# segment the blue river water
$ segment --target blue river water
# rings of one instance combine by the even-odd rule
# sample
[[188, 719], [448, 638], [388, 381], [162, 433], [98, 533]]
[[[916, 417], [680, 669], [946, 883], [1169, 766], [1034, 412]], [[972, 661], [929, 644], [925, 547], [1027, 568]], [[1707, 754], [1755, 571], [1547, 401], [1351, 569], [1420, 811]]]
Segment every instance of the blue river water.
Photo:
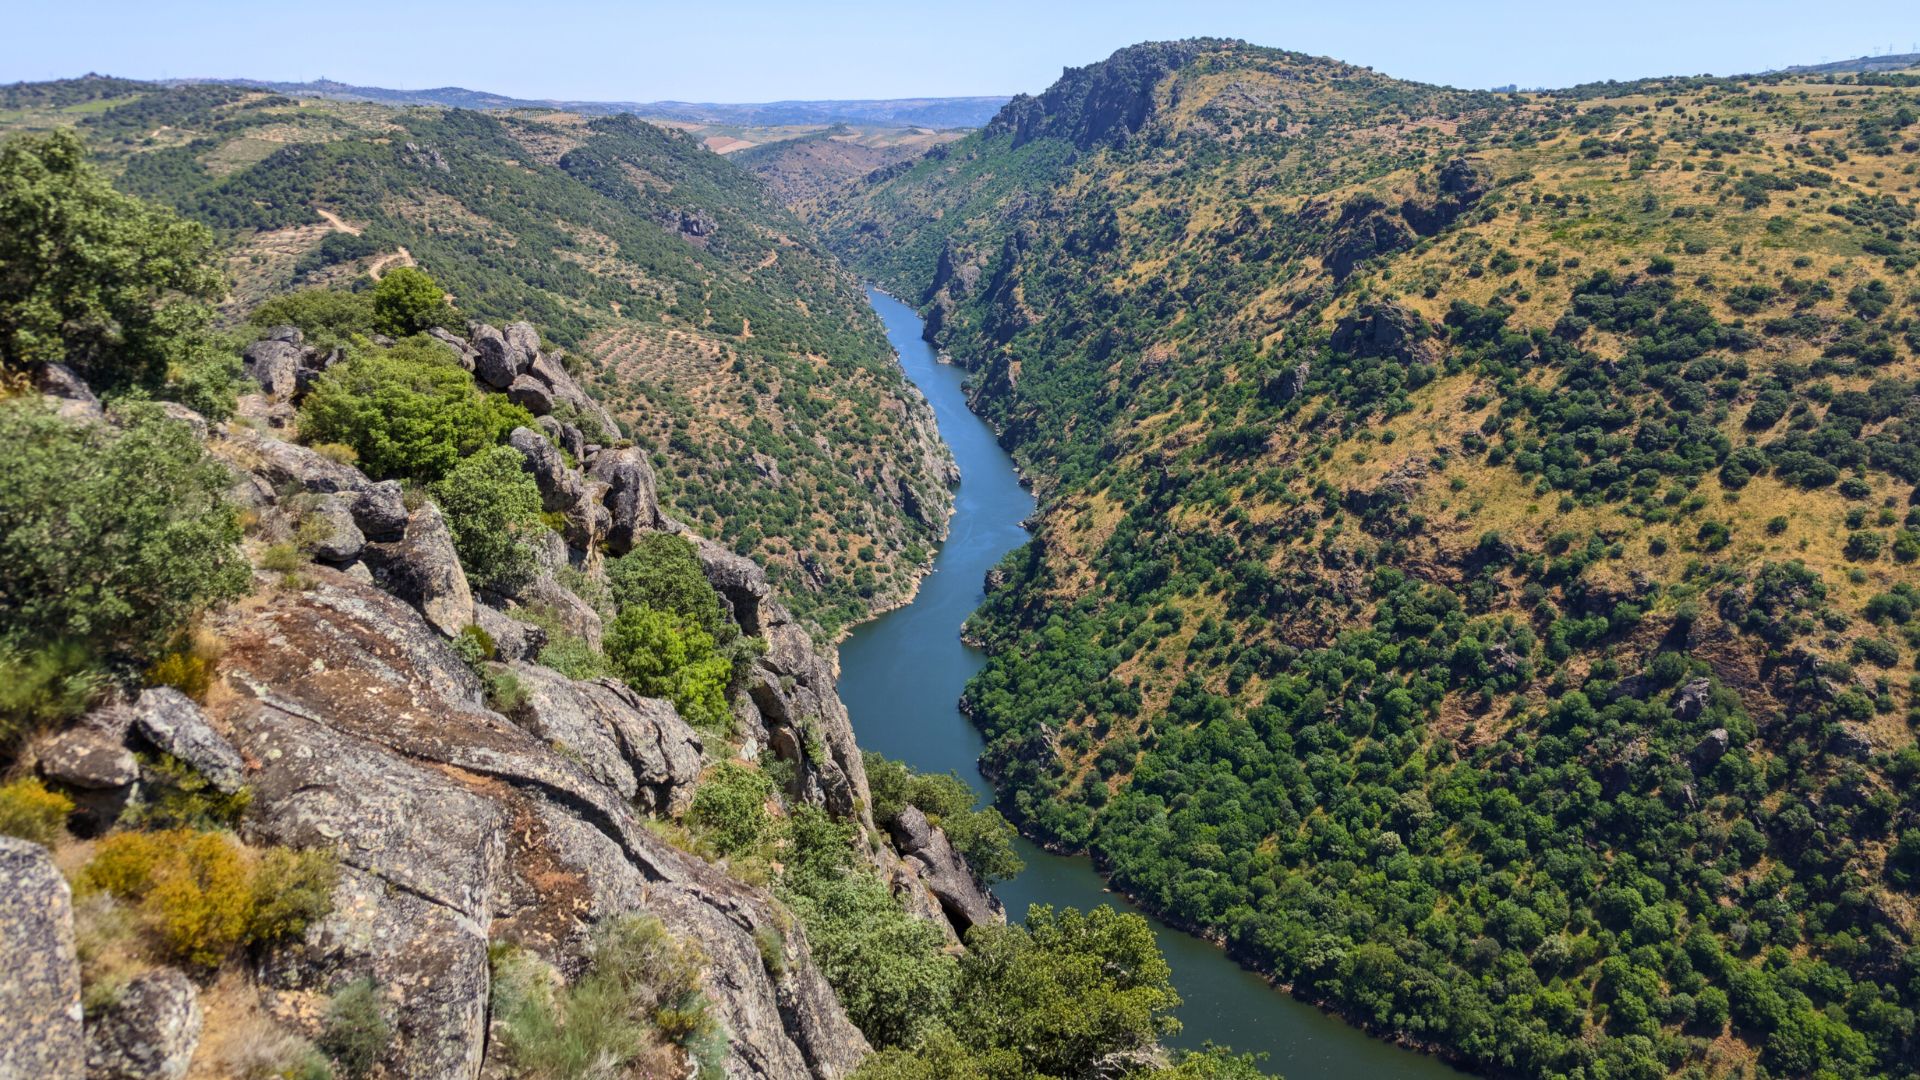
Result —
[[[922, 322], [910, 307], [874, 290], [869, 294], [908, 377], [929, 399], [942, 434], [962, 472], [951, 529], [913, 603], [859, 626], [840, 647], [840, 689], [861, 746], [925, 771], [956, 772], [987, 799], [992, 791], [976, 767], [983, 745], [977, 730], [956, 708], [964, 684], [984, 664], [984, 655], [959, 641], [961, 625], [984, 598], [984, 575], [1009, 551], [1026, 541], [1023, 523], [1035, 506], [990, 428], [966, 407], [961, 369], [942, 363], [921, 336]], [[1265, 1056], [1261, 1068], [1293, 1080], [1440, 1080], [1464, 1075], [1436, 1059], [1387, 1044], [1277, 990], [1228, 959], [1216, 946], [1150, 918], [1183, 1002], [1175, 1046], [1197, 1048], [1209, 1042]], [[1023, 840], [1018, 845], [1027, 870], [994, 890], [1017, 919], [1034, 903], [1086, 908], [1105, 903], [1137, 911], [1107, 886], [1087, 858], [1052, 855]]]

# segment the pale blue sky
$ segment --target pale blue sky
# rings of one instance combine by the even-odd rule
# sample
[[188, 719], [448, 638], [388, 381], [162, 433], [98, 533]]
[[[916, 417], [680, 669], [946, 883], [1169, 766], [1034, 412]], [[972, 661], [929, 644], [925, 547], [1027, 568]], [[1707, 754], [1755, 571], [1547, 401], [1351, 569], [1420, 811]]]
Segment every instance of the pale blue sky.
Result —
[[354, 83], [404, 88], [456, 85], [533, 98], [742, 101], [981, 94], [1042, 90], [1065, 65], [1085, 64], [1136, 41], [1204, 35], [1227, 36], [1349, 60], [1399, 77], [1473, 87], [1510, 83], [1557, 86], [1610, 77], [1742, 72], [1911, 47], [1920, 36], [1920, 3], [1910, 0], [1821, 1], [1481, 0], [1298, 2], [981, 0], [940, 4], [857, 2], [819, 4], [716, 0], [664, 3], [353, 0], [168, 3], [115, 0], [12, 0], [0, 34], [0, 82], [100, 72], [133, 77], [232, 76], [300, 80], [324, 76]]

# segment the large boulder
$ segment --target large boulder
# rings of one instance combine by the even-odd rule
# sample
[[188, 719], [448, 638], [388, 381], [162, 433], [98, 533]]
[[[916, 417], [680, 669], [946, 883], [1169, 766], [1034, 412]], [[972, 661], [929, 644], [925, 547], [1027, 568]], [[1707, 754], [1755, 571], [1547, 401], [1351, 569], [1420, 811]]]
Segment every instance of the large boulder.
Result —
[[96, 728], [83, 726], [68, 729], [48, 739], [39, 749], [38, 766], [41, 776], [66, 786], [89, 790], [108, 790], [124, 787], [135, 782], [139, 774], [138, 764], [131, 752], [108, 733]]
[[651, 812], [677, 814], [685, 809], [702, 769], [702, 741], [668, 701], [646, 698], [614, 679], [572, 680], [548, 668], [518, 662], [509, 669], [527, 692], [526, 702], [512, 719], [551, 746], [564, 747], [597, 780]]
[[306, 515], [305, 522], [309, 528], [308, 545], [314, 557], [323, 561], [342, 565], [355, 561], [366, 546], [366, 537], [359, 527], [353, 513], [353, 507], [360, 496], [337, 493], [322, 495]]
[[604, 449], [593, 457], [589, 471], [590, 478], [606, 485], [603, 503], [610, 515], [606, 535], [606, 547], [615, 556], [630, 551], [641, 533], [659, 528], [663, 519], [658, 499], [655, 477], [644, 453], [637, 448]]
[[474, 622], [474, 599], [444, 519], [436, 506], [427, 502], [410, 515], [403, 537], [397, 542], [367, 545], [365, 553], [376, 583], [416, 607], [436, 629], [451, 637]]
[[505, 390], [519, 373], [515, 368], [506, 339], [498, 330], [489, 325], [476, 323], [469, 328], [474, 356], [472, 370], [477, 379], [496, 390]]
[[541, 493], [543, 509], [547, 511], [566, 511], [579, 502], [583, 494], [583, 488], [579, 474], [568, 468], [562, 455], [540, 431], [520, 426], [509, 434], [508, 444], [522, 455], [525, 469], [533, 476]]
[[539, 356], [539, 334], [529, 322], [517, 321], [506, 325], [504, 336], [508, 358], [516, 374], [526, 374]]
[[186, 975], [174, 969], [156, 969], [134, 977], [114, 1002], [87, 1026], [86, 1071], [87, 1080], [181, 1080], [187, 1073], [202, 1030], [203, 1016], [194, 984]]
[[551, 389], [544, 383], [528, 375], [518, 375], [507, 388], [506, 393], [510, 401], [526, 409], [536, 417], [544, 417], [553, 411], [553, 397]]
[[889, 830], [900, 853], [913, 865], [961, 936], [974, 926], [1004, 921], [1004, 912], [1000, 904], [979, 883], [964, 860], [952, 847], [943, 831], [930, 823], [918, 808], [909, 804], [903, 808], [889, 825]]
[[0, 978], [0, 1076], [25, 1080], [81, 1080], [85, 1059], [80, 974], [76, 951], [70, 889], [46, 848], [23, 840], [0, 836], [0, 963], [6, 974]]
[[470, 372], [475, 370], [478, 351], [466, 341], [446, 329], [439, 327], [431, 327], [426, 334], [446, 346], [463, 368]]
[[187, 764], [219, 791], [232, 794], [244, 787], [244, 762], [227, 740], [214, 730], [198, 706], [184, 694], [172, 687], [154, 687], [143, 691], [130, 710], [132, 732], [148, 745]]
[[299, 330], [290, 326], [273, 328], [266, 338], [248, 345], [242, 353], [244, 372], [271, 398], [285, 399], [293, 396], [298, 387], [299, 372], [303, 361], [302, 338]]
[[319, 493], [360, 492], [369, 485], [368, 478], [356, 468], [332, 460], [309, 448], [242, 427], [232, 427], [224, 439], [216, 440], [211, 445], [212, 452], [244, 472], [260, 478], [276, 495], [291, 490]]
[[332, 911], [293, 946], [276, 949], [261, 964], [268, 987], [298, 1003], [361, 976], [407, 991], [393, 997], [396, 1039], [382, 1066], [387, 1076], [473, 1078], [483, 1069], [490, 942], [514, 942], [576, 972], [592, 922], [627, 915], [653, 915], [677, 939], [698, 942], [704, 961], [702, 985], [730, 1038], [723, 1067], [730, 1078], [845, 1077], [869, 1051], [810, 958], [804, 935], [766, 894], [675, 848], [644, 825], [629, 802], [567, 754], [485, 708], [479, 680], [414, 610], [333, 570], [318, 569], [311, 590], [274, 592], [259, 605], [235, 606], [218, 617], [227, 648], [220, 671], [234, 691], [214, 709], [255, 769], [244, 831], [258, 840], [335, 850], [344, 868]]
[[58, 733], [39, 747], [38, 769], [41, 775], [67, 792], [76, 806], [69, 824], [82, 835], [92, 835], [111, 827], [133, 799], [138, 789], [139, 765], [133, 755], [110, 730], [84, 724]]
[[529, 661], [536, 659], [548, 641], [547, 632], [536, 625], [516, 619], [489, 604], [475, 603], [475, 624], [489, 636], [495, 647], [495, 657], [502, 662]]
[[388, 480], [368, 485], [355, 493], [349, 506], [355, 525], [369, 539], [384, 541], [397, 539], [404, 533], [409, 514], [405, 505], [402, 488], [398, 481]]

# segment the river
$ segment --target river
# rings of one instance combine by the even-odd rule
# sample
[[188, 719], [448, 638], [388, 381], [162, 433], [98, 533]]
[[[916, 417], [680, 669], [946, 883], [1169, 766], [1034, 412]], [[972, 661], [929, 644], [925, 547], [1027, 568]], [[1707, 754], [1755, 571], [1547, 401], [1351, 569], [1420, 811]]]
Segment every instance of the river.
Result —
[[[950, 531], [913, 603], [862, 625], [840, 646], [840, 689], [861, 746], [925, 771], [957, 773], [988, 799], [992, 791], [976, 767], [983, 745], [978, 732], [955, 705], [967, 680], [985, 663], [982, 654], [959, 641], [961, 624], [983, 599], [983, 575], [1027, 536], [1021, 524], [1035, 507], [989, 427], [965, 406], [962, 370], [942, 363], [921, 336], [922, 322], [910, 307], [873, 290], [869, 294], [908, 377], [928, 398], [962, 475]], [[1149, 918], [1183, 1001], [1175, 1046], [1197, 1048], [1208, 1042], [1266, 1055], [1261, 1068], [1293, 1080], [1456, 1080], [1463, 1075], [1440, 1061], [1376, 1039], [1273, 988], [1204, 941]], [[1018, 849], [1027, 869], [995, 890], [1016, 918], [1032, 903], [1085, 908], [1106, 903], [1136, 911], [1125, 899], [1109, 891], [1088, 858], [1052, 855], [1021, 839]]]

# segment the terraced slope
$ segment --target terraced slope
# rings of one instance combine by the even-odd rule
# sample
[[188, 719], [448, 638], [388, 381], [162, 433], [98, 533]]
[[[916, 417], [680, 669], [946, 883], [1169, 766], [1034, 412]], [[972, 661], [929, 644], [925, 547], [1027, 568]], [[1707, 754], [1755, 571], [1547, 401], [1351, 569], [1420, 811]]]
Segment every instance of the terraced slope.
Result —
[[1919, 81], [1903, 75], [1661, 80], [1497, 97], [1400, 82], [1362, 68], [1229, 41], [1135, 46], [1011, 104], [983, 131], [874, 181], [823, 219], [831, 242], [861, 269], [926, 309], [934, 337], [974, 373], [977, 407], [999, 427], [1044, 499], [1035, 541], [1008, 561], [971, 629], [994, 654], [967, 694], [1006, 808], [1036, 837], [1095, 853], [1118, 886], [1361, 1023], [1493, 1072], [1535, 1076], [1914, 1076], [1920, 1060], [1920, 750], [1915, 747], [1920, 474]]
[[798, 612], [829, 633], [905, 595], [943, 524], [948, 495], [931, 424], [854, 282], [752, 177], [687, 137], [625, 116], [584, 117], [560, 112], [491, 113], [309, 100], [214, 84], [162, 89], [147, 84], [93, 78], [7, 88], [0, 102], [6, 127], [75, 124], [125, 189], [169, 203], [232, 237], [235, 311], [290, 287], [366, 280], [386, 266], [416, 262], [435, 276], [472, 318], [532, 320], [570, 351], [583, 376], [657, 454], [668, 501], [691, 525], [766, 562]]

